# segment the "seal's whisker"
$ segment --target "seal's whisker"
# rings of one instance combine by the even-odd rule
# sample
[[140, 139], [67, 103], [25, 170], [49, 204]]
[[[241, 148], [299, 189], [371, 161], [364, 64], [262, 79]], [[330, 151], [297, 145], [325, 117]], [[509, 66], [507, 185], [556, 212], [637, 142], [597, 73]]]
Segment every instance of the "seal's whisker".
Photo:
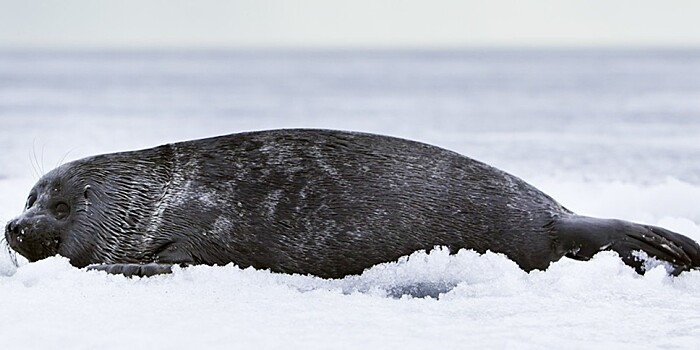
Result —
[[33, 171], [33, 174], [35, 177], [37, 179], [41, 177], [41, 174], [38, 168], [38, 164], [36, 152], [36, 147], [35, 142], [36, 144], [36, 139], [34, 139], [32, 143], [32, 150], [30, 153], [30, 163], [32, 167]]
[[44, 166], [44, 157], [46, 144], [45, 143], [42, 145], [41, 154], [41, 162], [39, 165], [39, 169], [41, 173], [42, 177], [45, 173]]
[[36, 181], [39, 177], [38, 174], [39, 174], [33, 161], [32, 154], [32, 152], [29, 152], [29, 159], [32, 170], [32, 175]]
[[18, 263], [16, 253], [9, 245], [5, 237], [0, 238], [0, 245], [3, 245], [5, 248], [11, 261], [15, 267], [18, 267]]
[[67, 157], [75, 148], [72, 148], [72, 149], [65, 153], [61, 159], [57, 163], [55, 167], [58, 167], [64, 164], [64, 162]]

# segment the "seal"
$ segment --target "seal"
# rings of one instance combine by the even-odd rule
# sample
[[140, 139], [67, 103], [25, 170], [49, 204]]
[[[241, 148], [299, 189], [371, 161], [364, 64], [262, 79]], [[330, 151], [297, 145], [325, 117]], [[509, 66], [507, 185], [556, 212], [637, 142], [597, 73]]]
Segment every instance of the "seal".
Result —
[[694, 240], [665, 229], [618, 220], [578, 216], [521, 179], [480, 162], [436, 146], [392, 137], [344, 131], [293, 129], [250, 132], [165, 145], [151, 149], [94, 156], [62, 165], [43, 176], [31, 190], [23, 213], [6, 225], [5, 238], [11, 248], [32, 262], [58, 254], [68, 258], [73, 266], [98, 269], [117, 274], [146, 276], [169, 272], [173, 265], [235, 265], [286, 273], [309, 274], [331, 279], [362, 273], [366, 268], [416, 252], [444, 245], [452, 252], [465, 249], [503, 253], [526, 271], [544, 269], [564, 256], [585, 261], [601, 250], [615, 250], [624, 262], [644, 274], [644, 255], [667, 262], [673, 275], [700, 267], [700, 247]]

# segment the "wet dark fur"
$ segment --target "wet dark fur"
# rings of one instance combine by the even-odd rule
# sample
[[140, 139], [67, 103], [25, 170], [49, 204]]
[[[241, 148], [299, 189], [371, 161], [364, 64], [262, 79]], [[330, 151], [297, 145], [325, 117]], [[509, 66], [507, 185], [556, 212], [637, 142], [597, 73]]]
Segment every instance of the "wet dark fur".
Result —
[[[462, 248], [503, 253], [525, 270], [542, 269], [565, 255], [586, 260], [603, 248], [619, 251], [624, 261], [642, 272], [643, 264], [631, 253], [637, 249], [672, 263], [676, 273], [700, 266], [700, 249], [694, 241], [664, 229], [614, 220], [603, 220], [576, 216], [545, 194], [516, 177], [456, 153], [425, 144], [391, 137], [348, 132], [315, 130], [278, 130], [238, 134], [166, 145], [152, 149], [90, 157], [61, 166], [42, 177], [29, 195], [38, 198], [21, 216], [7, 224], [5, 236], [11, 247], [32, 261], [58, 254], [69, 258], [74, 266], [105, 264], [97, 268], [116, 273], [147, 275], [168, 271], [171, 264], [234, 264], [279, 272], [309, 274], [333, 278], [361, 272], [372, 265], [393, 260], [418, 250], [447, 245], [452, 252]], [[66, 218], [57, 219], [55, 206], [62, 200], [71, 208]]]

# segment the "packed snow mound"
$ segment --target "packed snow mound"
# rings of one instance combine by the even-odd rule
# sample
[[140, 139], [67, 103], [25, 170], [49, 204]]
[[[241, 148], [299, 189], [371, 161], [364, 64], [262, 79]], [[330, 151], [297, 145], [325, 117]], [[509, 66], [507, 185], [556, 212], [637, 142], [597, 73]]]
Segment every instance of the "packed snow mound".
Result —
[[565, 347], [573, 342], [582, 347], [605, 346], [642, 347], [659, 346], [695, 346], [698, 334], [696, 311], [700, 305], [700, 271], [685, 272], [678, 277], [669, 277], [661, 265], [641, 276], [622, 263], [614, 252], [602, 252], [586, 263], [564, 259], [544, 271], [524, 272], [502, 255], [463, 250], [453, 256], [441, 248], [428, 252], [417, 252], [396, 262], [381, 264], [366, 270], [362, 275], [330, 280], [309, 276], [279, 274], [231, 265], [221, 267], [197, 266], [176, 269], [172, 274], [145, 278], [132, 278], [73, 268], [65, 258], [55, 257], [20, 266], [11, 276], [0, 276], [4, 302], [1, 335], [4, 342], [26, 348], [120, 349], [127, 347], [187, 348], [194, 345], [223, 350], [234, 344], [264, 348], [354, 348], [369, 344], [380, 347], [400, 343], [403, 348], [426, 348], [439, 339], [444, 346], [456, 348], [466, 343], [476, 346], [501, 347], [506, 346]]
[[700, 287], [700, 271], [683, 272], [679, 277], [669, 277], [663, 265], [655, 266], [643, 276], [639, 275], [631, 268], [623, 264], [615, 252], [601, 252], [588, 262], [575, 261], [566, 258], [552, 264], [547, 270], [527, 273], [503, 255], [490, 252], [480, 254], [471, 250], [461, 250], [456, 254], [449, 254], [448, 249], [436, 248], [429, 252], [419, 251], [393, 262], [383, 263], [370, 268], [360, 275], [354, 275], [339, 279], [325, 279], [309, 275], [272, 273], [268, 270], [242, 269], [232, 264], [224, 266], [204, 266], [176, 267], [172, 274], [143, 278], [136, 277], [132, 278], [72, 267], [66, 258], [58, 256], [18, 267], [4, 268], [4, 277], [0, 277], [0, 285], [20, 284], [27, 288], [62, 288], [70, 284], [104, 288], [108, 285], [118, 288], [132, 288], [129, 286], [171, 286], [196, 284], [213, 288], [283, 290], [289, 293], [325, 293], [341, 295], [363, 294], [371, 297], [416, 298], [427, 297], [450, 300], [462, 298], [509, 297], [528, 295], [548, 295], [584, 292], [599, 295], [607, 293], [616, 294], [616, 288], [632, 285], [648, 292], [673, 291], [695, 293]]

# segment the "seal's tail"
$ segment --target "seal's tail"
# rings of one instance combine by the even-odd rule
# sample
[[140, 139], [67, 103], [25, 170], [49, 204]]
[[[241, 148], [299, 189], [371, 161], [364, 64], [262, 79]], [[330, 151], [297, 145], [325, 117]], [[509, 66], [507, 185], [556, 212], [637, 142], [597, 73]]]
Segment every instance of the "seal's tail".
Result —
[[700, 245], [690, 238], [659, 227], [638, 224], [620, 220], [608, 219], [601, 219], [578, 216], [568, 216], [557, 220], [553, 223], [555, 238], [559, 252], [568, 257], [579, 260], [587, 260], [600, 251], [605, 250], [612, 250], [617, 252], [625, 263], [634, 268], [638, 273], [643, 274], [648, 266], [644, 255], [669, 263], [673, 267], [672, 274], [677, 275], [684, 271], [700, 268]]

